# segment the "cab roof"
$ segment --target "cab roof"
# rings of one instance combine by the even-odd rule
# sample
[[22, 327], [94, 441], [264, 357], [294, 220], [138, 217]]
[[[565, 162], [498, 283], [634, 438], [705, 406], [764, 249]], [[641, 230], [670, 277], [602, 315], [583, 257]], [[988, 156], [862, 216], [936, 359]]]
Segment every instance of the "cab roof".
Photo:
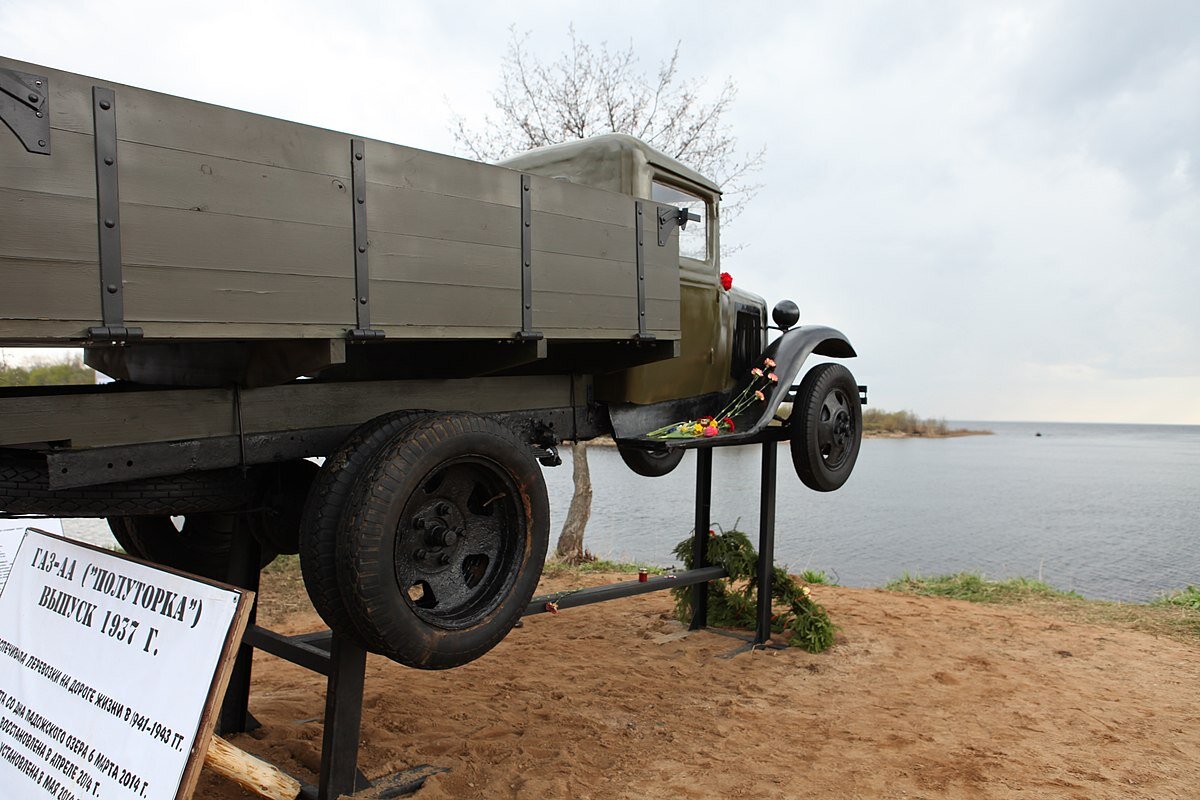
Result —
[[566, 177], [576, 182], [604, 189], [639, 195], [635, 174], [643, 165], [648, 165], [709, 190], [719, 195], [722, 191], [718, 185], [677, 160], [660, 152], [633, 136], [613, 133], [541, 147], [499, 162], [499, 166], [554, 177]]

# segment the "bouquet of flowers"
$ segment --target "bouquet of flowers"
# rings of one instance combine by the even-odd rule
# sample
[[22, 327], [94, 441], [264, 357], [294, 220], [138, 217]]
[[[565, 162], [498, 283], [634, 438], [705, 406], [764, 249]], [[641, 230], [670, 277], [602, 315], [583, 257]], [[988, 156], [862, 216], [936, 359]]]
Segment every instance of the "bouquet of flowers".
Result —
[[771, 370], [776, 366], [776, 362], [770, 358], [765, 358], [761, 367], [755, 367], [750, 371], [751, 379], [747, 386], [719, 412], [713, 416], [673, 423], [650, 432], [645, 436], [657, 439], [685, 439], [714, 437], [722, 433], [730, 433], [736, 430], [734, 418], [757, 403], [766, 401], [766, 394], [778, 381], [778, 376]]

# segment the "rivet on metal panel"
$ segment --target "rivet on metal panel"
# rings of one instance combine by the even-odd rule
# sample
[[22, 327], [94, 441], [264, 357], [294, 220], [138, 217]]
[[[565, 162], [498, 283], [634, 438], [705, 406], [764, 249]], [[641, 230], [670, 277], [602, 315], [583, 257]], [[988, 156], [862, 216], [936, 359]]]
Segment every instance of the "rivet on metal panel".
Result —
[[111, 104], [108, 100], [103, 100], [98, 104], [102, 110], [111, 110]]
[[104, 222], [105, 227], [110, 228], [114, 228], [116, 223], [113, 219], [105, 219]]
[[118, 287], [113, 284], [108, 284], [106, 288], [109, 294], [114, 294], [118, 291]]
[[103, 163], [108, 166], [112, 166], [115, 162], [115, 160], [112, 156], [108, 156], [103, 159]]
[[28, 96], [29, 101], [35, 103], [39, 103], [40, 99], [38, 95], [31, 92]]

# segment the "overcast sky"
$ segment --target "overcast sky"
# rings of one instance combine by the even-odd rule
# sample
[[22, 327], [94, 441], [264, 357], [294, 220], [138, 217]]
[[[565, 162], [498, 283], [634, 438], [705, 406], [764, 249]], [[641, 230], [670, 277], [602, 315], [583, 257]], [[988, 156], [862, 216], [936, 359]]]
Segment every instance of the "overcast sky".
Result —
[[0, 50], [4, 55], [143, 87], [441, 152], [455, 152], [449, 128], [453, 110], [473, 120], [489, 111], [510, 24], [531, 33], [531, 45], [550, 57], [563, 49], [571, 22], [584, 41], [634, 46], [650, 71], [682, 41], [682, 72], [715, 91], [728, 75], [740, 90], [729, 120], [746, 148], [768, 147], [763, 189], [723, 238], [747, 246], [723, 264], [738, 283], [774, 301], [787, 296], [800, 303], [803, 320], [841, 328], [861, 354], [850, 366], [877, 406], [957, 419], [1200, 423], [1200, 2], [780, 2], [778, 10], [726, 2], [318, 3], [0, 2]]

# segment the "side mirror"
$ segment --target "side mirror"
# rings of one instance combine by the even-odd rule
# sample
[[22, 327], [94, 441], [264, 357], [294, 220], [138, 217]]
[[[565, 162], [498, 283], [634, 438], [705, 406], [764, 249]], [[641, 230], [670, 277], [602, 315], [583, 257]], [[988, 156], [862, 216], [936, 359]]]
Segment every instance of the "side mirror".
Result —
[[780, 329], [785, 331], [799, 323], [800, 311], [796, 303], [790, 300], [785, 299], [778, 302], [775, 306], [772, 312], [772, 318], [775, 323]]

